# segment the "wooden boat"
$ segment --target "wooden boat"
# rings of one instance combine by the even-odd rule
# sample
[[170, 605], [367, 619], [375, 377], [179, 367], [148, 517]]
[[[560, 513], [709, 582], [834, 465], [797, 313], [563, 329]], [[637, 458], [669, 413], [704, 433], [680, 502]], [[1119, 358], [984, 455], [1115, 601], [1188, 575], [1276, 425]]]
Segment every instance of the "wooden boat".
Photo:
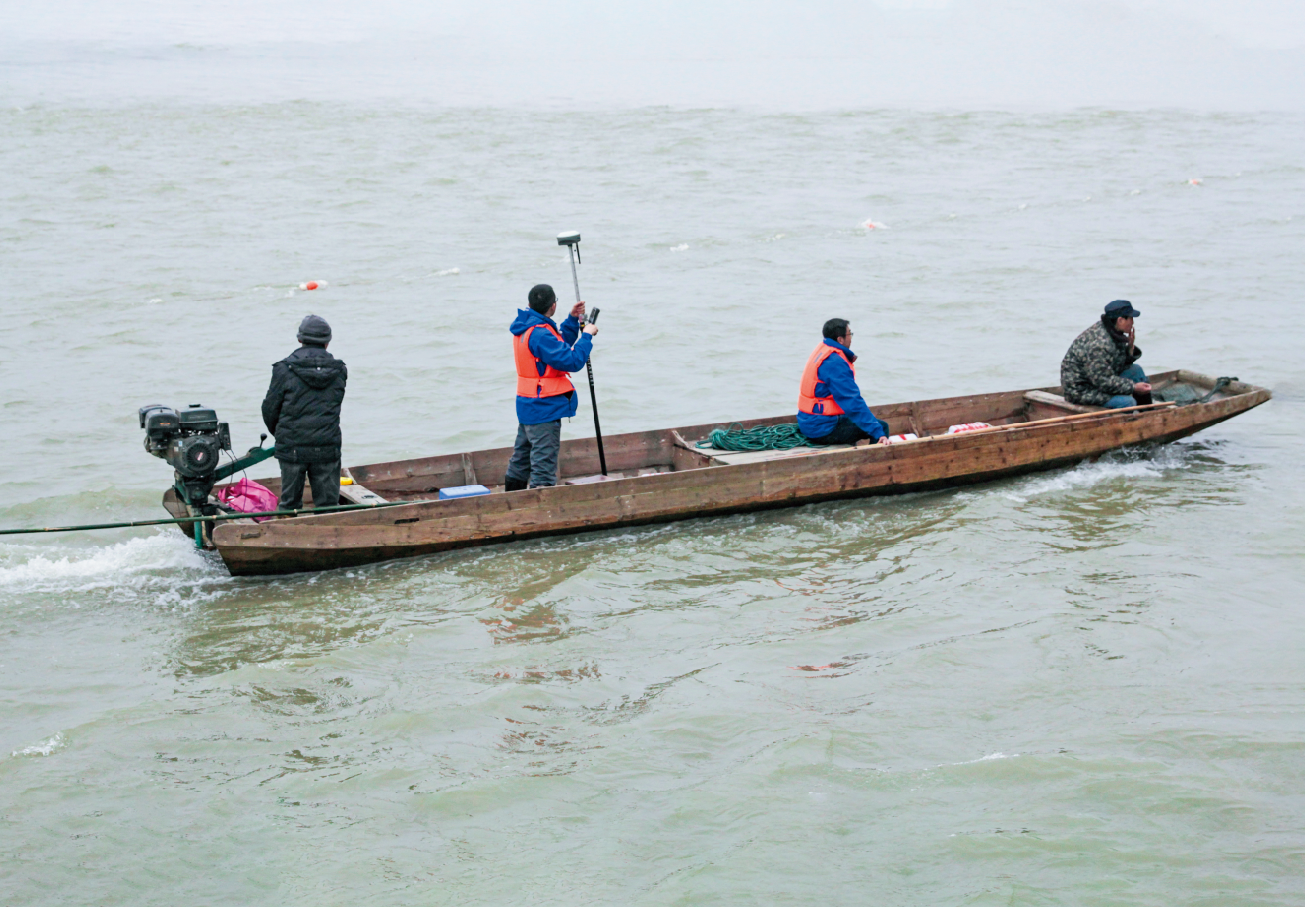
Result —
[[[234, 575], [280, 574], [352, 566], [470, 546], [875, 495], [903, 493], [978, 482], [1069, 465], [1127, 445], [1170, 442], [1244, 412], [1271, 399], [1268, 390], [1236, 381], [1218, 389], [1214, 378], [1179, 369], [1152, 377], [1157, 393], [1184, 391], [1189, 398], [1213, 393], [1208, 401], [1182, 405], [1162, 403], [1116, 411], [1067, 403], [1054, 387], [872, 406], [894, 433], [915, 433], [920, 439], [891, 445], [847, 446], [739, 453], [694, 447], [716, 424], [620, 434], [604, 439], [609, 476], [600, 477], [596, 444], [592, 438], [564, 441], [560, 451], [559, 486], [504, 493], [501, 483], [511, 451], [510, 447], [353, 467], [348, 470], [356, 484], [342, 487], [342, 498], [365, 503], [413, 501], [405, 505], [273, 519], [262, 523], [241, 519], [217, 523], [209, 541]], [[436, 501], [438, 489], [479, 483], [491, 487], [491, 495]], [[947, 435], [949, 425], [986, 421], [992, 428]], [[188, 515], [170, 489], [163, 504], [176, 518]], [[740, 423], [745, 427], [793, 422], [792, 414]], [[277, 478], [260, 481], [279, 492]]]

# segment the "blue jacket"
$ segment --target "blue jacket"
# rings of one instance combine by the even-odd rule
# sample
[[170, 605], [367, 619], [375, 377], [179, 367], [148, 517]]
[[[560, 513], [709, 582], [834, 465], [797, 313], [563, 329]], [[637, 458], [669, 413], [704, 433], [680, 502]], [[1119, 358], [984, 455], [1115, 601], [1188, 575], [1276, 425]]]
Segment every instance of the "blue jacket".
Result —
[[[568, 315], [560, 327], [560, 333], [565, 342], [560, 341], [548, 331], [533, 331], [529, 339], [529, 350], [546, 365], [565, 372], [575, 372], [585, 367], [592, 348], [592, 337], [582, 333], [578, 320]], [[519, 423], [526, 425], [550, 422], [575, 415], [578, 407], [578, 395], [573, 392], [561, 395], [533, 398], [516, 396], [516, 408]], [[546, 324], [559, 328], [551, 319], [530, 309], [519, 310], [510, 328], [512, 335], [519, 336], [534, 325]]]
[[[819, 365], [815, 390], [816, 397], [832, 396], [848, 418], [877, 441], [885, 434], [883, 426], [870, 410], [864, 401], [852, 371], [847, 362], [840, 356], [830, 355]], [[833, 431], [840, 416], [834, 415], [817, 415], [798, 412], [797, 421], [800, 429], [808, 438], [817, 439], [823, 437]], [[854, 363], [857, 357], [850, 349], [831, 339], [825, 339], [824, 344], [844, 353]]]

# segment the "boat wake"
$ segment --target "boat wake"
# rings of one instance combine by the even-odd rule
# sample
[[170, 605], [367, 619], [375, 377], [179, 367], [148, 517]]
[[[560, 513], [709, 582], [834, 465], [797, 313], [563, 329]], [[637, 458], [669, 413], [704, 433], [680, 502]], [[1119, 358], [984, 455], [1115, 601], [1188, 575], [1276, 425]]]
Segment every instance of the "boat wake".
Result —
[[77, 547], [70, 545], [0, 545], [0, 592], [9, 595], [110, 593], [115, 600], [148, 601], [166, 605], [211, 598], [233, 582], [221, 564], [198, 552], [188, 540], [174, 533], [132, 539], [101, 547]]
[[1033, 498], [1066, 491], [1076, 490], [1120, 479], [1135, 480], [1160, 477], [1172, 471], [1190, 469], [1195, 463], [1196, 445], [1172, 444], [1155, 450], [1141, 449], [1128, 449], [1110, 452], [1094, 462], [1085, 462], [1067, 470], [1024, 480], [1005, 491], [1005, 497], [1021, 503]]

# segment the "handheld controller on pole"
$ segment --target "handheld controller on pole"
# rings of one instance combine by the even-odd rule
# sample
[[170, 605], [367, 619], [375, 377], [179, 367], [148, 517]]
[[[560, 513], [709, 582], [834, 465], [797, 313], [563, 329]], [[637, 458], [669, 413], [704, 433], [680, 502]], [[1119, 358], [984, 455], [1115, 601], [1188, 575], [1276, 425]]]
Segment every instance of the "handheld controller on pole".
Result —
[[[577, 264], [580, 260], [579, 247], [581, 236], [579, 232], [567, 232], [557, 235], [558, 244], [567, 246], [573, 275], [577, 303], [582, 302], [578, 281]], [[586, 362], [586, 366], [594, 417], [595, 430], [601, 473], [607, 476], [607, 468], [597, 406], [592, 364], [591, 360]], [[594, 308], [587, 318], [586, 323], [595, 323], [599, 313], [599, 308]]]

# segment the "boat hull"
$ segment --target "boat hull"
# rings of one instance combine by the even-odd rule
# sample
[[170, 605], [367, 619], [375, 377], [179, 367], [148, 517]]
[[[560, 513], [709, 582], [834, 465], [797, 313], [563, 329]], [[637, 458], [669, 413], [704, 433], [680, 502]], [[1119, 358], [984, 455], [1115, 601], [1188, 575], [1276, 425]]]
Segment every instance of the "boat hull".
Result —
[[[218, 525], [212, 541], [234, 575], [281, 574], [352, 566], [488, 544], [877, 495], [899, 494], [975, 483], [1070, 465], [1130, 445], [1170, 442], [1237, 415], [1270, 399], [1267, 390], [1240, 384], [1236, 393], [1202, 404], [1009, 423], [979, 432], [935, 436], [909, 443], [834, 450], [805, 449], [783, 458], [720, 466], [676, 443], [676, 436], [702, 437], [705, 426], [613, 437], [607, 443], [627, 469], [641, 462], [670, 462], [671, 471], [589, 483], [279, 520], [258, 524], [241, 520]], [[950, 402], [957, 413], [983, 413], [983, 407], [1005, 406], [1004, 395], [985, 396], [882, 407], [894, 431], [917, 428], [920, 413]], [[353, 469], [372, 487], [399, 489], [405, 480], [403, 463]], [[434, 459], [406, 468], [407, 482], [421, 484], [421, 469], [446, 468]], [[572, 462], [590, 456], [591, 438], [569, 442]], [[477, 452], [480, 463], [493, 466], [507, 451]], [[474, 475], [471, 455], [462, 455], [467, 474]], [[751, 423], [792, 421], [788, 416]]]

